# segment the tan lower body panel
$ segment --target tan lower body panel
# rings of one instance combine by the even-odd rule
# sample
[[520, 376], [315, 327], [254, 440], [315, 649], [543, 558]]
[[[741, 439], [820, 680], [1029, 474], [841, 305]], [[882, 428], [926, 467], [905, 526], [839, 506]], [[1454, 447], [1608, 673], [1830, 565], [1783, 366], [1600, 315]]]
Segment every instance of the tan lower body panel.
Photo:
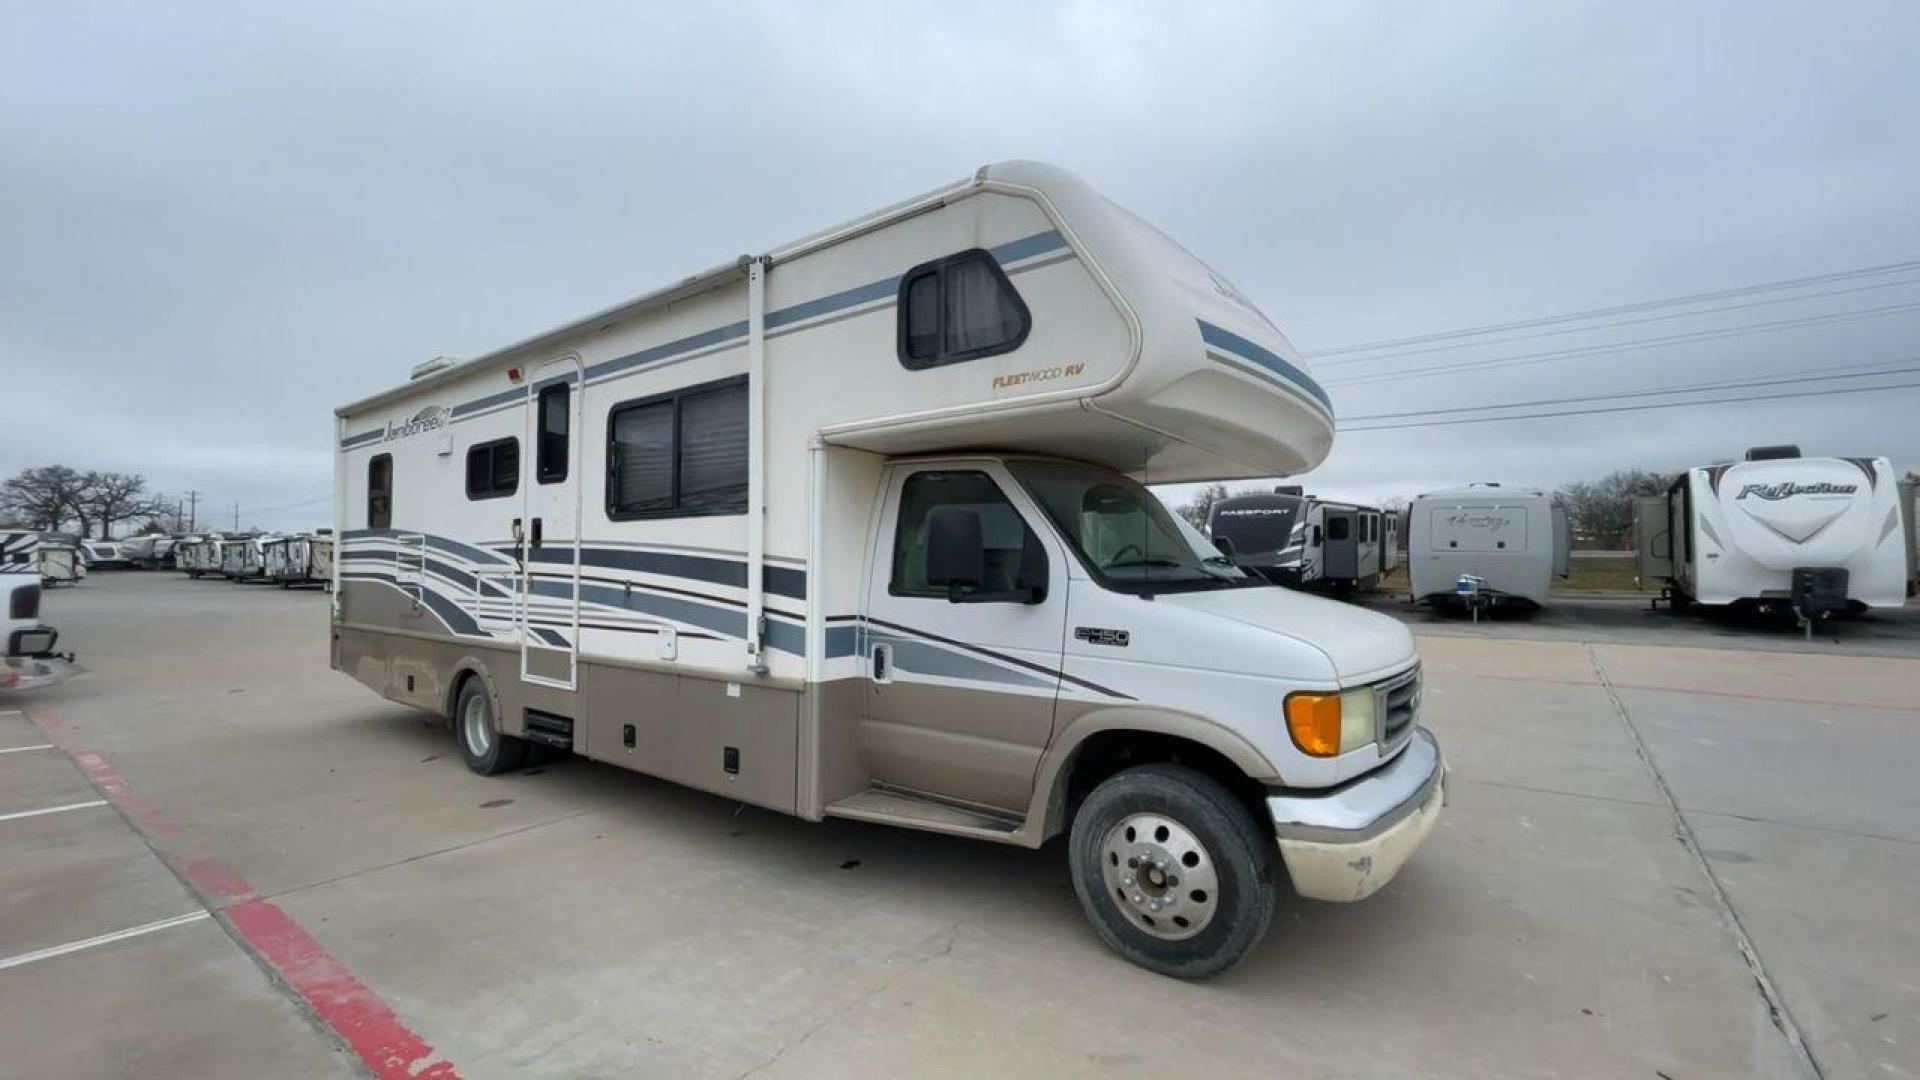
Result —
[[340, 627], [339, 668], [390, 700], [450, 716], [456, 682], [478, 667], [494, 689], [502, 732], [517, 736], [525, 732], [524, 711], [534, 709], [573, 720], [574, 751], [597, 760], [786, 813], [796, 813], [797, 742], [803, 694], [798, 690], [581, 660], [577, 692], [523, 682], [516, 645], [350, 627]]

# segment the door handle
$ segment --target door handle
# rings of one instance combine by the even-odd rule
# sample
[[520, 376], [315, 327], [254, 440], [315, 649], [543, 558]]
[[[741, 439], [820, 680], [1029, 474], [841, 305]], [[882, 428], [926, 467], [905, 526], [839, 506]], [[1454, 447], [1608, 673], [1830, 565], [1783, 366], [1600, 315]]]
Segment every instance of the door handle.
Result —
[[892, 648], [890, 644], [878, 643], [873, 645], [871, 652], [871, 678], [877, 684], [891, 683], [891, 660]]
[[530, 547], [537, 550], [542, 544], [542, 518], [538, 517], [534, 517], [531, 521], [531, 538]]

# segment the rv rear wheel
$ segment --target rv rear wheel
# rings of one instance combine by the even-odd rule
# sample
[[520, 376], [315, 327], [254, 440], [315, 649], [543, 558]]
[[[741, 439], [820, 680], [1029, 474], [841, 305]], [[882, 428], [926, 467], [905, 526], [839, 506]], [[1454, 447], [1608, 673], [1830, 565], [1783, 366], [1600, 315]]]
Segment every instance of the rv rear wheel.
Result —
[[454, 720], [455, 733], [463, 759], [471, 770], [482, 775], [493, 775], [519, 768], [525, 762], [527, 747], [525, 741], [500, 733], [490, 694], [480, 677], [470, 677], [463, 685], [456, 704]]
[[1275, 847], [1245, 806], [1221, 784], [1197, 771], [1178, 765], [1146, 765], [1122, 771], [1100, 784], [1082, 804], [1072, 825], [1069, 848], [1076, 894], [1100, 937], [1119, 955], [1154, 972], [1181, 978], [1202, 978], [1217, 974], [1246, 957], [1269, 929], [1275, 902]]

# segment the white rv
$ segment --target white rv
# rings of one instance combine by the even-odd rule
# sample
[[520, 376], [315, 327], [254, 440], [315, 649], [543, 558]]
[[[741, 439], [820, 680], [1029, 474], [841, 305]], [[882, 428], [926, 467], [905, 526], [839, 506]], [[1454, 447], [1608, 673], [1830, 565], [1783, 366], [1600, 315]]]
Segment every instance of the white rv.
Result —
[[[1567, 515], [1542, 491], [1506, 488], [1498, 484], [1475, 484], [1416, 496], [1410, 507], [1409, 562], [1410, 599], [1439, 608], [1461, 607], [1472, 599], [1491, 607], [1536, 608], [1545, 604], [1552, 580], [1569, 576], [1572, 535]], [[1475, 583], [1469, 592], [1458, 589], [1463, 575]]]
[[1908, 554], [1896, 479], [1887, 458], [1803, 458], [1794, 446], [1750, 449], [1744, 461], [1689, 469], [1678, 477], [1665, 495], [1638, 498], [1635, 503], [1636, 567], [1643, 581], [1666, 579], [1673, 604], [1736, 605], [1799, 611], [1810, 621], [1840, 611], [1905, 605]]
[[223, 539], [219, 544], [220, 555], [219, 572], [232, 582], [242, 583], [268, 580], [265, 560], [266, 546], [278, 537], [266, 535], [250, 535], [246, 536], [230, 536]]
[[118, 541], [81, 539], [79, 543], [84, 553], [87, 564], [91, 569], [125, 569], [131, 566], [130, 558], [123, 548], [123, 543]]
[[86, 576], [87, 565], [78, 541], [67, 534], [52, 532], [20, 531], [0, 531], [0, 568], [30, 568], [38, 570], [42, 583], [48, 587], [64, 584], [75, 584]]
[[284, 588], [309, 585], [330, 586], [333, 578], [333, 538], [328, 530], [317, 534], [300, 534], [270, 539], [263, 544], [264, 575]]
[[1033, 847], [1064, 831], [1079, 900], [1104, 941], [1125, 957], [1162, 973], [1203, 977], [1234, 963], [1264, 934], [1280, 882], [1314, 898], [1357, 901], [1390, 880], [1432, 827], [1442, 805], [1444, 769], [1435, 739], [1418, 726], [1420, 667], [1408, 630], [1387, 617], [1271, 587], [1230, 565], [1140, 483], [1299, 473], [1327, 455], [1333, 411], [1283, 336], [1237, 291], [1168, 238], [1058, 169], [1016, 162], [674, 286], [338, 409], [332, 666], [386, 696], [452, 718], [461, 755], [480, 774], [514, 768], [535, 742], [805, 818], [843, 817]]
[[217, 537], [211, 536], [194, 535], [181, 538], [174, 550], [176, 568], [187, 574], [191, 578], [197, 578], [209, 573], [218, 573], [218, 556], [219, 550]]
[[1325, 591], [1344, 596], [1372, 587], [1398, 564], [1397, 517], [1378, 508], [1325, 500], [1302, 493], [1299, 487], [1286, 486], [1267, 494], [1251, 494], [1218, 499], [1209, 510], [1209, 531], [1214, 542], [1238, 561], [1275, 583], [1294, 588]]
[[[56, 654], [58, 632], [40, 619], [43, 582], [38, 568], [29, 560], [0, 560], [0, 604], [4, 604], [5, 618], [0, 623], [0, 641], [4, 641], [4, 652], [0, 654], [0, 693], [31, 690], [55, 684], [76, 671], [72, 654]], [[0, 534], [0, 545], [5, 545], [14, 534]]]

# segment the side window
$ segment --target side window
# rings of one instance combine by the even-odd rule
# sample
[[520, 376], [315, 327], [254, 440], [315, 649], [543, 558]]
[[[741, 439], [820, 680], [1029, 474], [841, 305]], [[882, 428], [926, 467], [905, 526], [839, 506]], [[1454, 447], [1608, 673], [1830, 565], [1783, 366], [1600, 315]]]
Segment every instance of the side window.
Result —
[[538, 424], [536, 480], [541, 484], [565, 481], [569, 470], [569, 435], [571, 414], [569, 385], [564, 382], [541, 389], [537, 401]]
[[474, 445], [468, 449], [466, 461], [466, 494], [471, 501], [511, 496], [517, 491], [519, 472], [519, 441], [515, 438], [507, 438]]
[[1014, 594], [1047, 582], [1047, 553], [1036, 535], [989, 475], [976, 471], [928, 471], [911, 475], [903, 485], [894, 543], [889, 593], [896, 596], [949, 599], [949, 588], [928, 583], [927, 565], [929, 517], [936, 508], [960, 508], [979, 515], [984, 548], [986, 577], [980, 594]]
[[1326, 521], [1326, 538], [1331, 541], [1342, 541], [1348, 538], [1350, 529], [1349, 520], [1346, 516], [1336, 516]]
[[392, 517], [392, 459], [390, 454], [382, 454], [371, 458], [368, 468], [367, 528], [390, 528]]
[[607, 513], [613, 520], [745, 513], [748, 493], [748, 404], [746, 379], [734, 378], [619, 405], [610, 412], [608, 428], [609, 462]]
[[1031, 327], [1031, 314], [997, 262], [986, 250], [974, 249], [914, 267], [902, 277], [899, 295], [897, 347], [900, 361], [906, 368], [918, 370], [1011, 351], [1024, 341]]

